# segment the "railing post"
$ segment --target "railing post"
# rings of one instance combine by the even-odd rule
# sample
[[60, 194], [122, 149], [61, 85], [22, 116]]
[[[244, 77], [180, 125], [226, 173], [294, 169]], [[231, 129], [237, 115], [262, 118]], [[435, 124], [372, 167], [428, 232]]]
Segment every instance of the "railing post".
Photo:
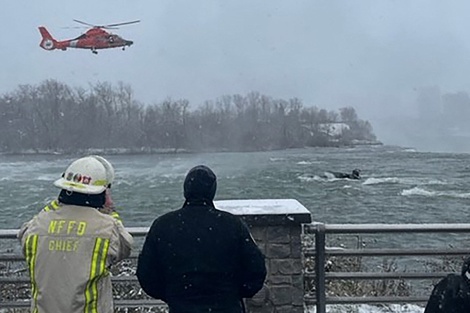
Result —
[[322, 223], [317, 223], [315, 230], [315, 276], [316, 310], [317, 313], [326, 313], [326, 296], [325, 273], [325, 249], [326, 244], [325, 225]]

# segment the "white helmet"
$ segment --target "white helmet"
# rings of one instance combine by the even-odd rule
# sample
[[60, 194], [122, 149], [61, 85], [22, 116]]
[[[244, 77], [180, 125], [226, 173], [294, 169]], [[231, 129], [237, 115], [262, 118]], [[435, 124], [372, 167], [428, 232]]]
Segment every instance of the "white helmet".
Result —
[[109, 184], [107, 167], [95, 157], [88, 156], [79, 159], [71, 163], [63, 174], [62, 177], [54, 182], [55, 186], [65, 190], [87, 194], [99, 194], [106, 190], [106, 189]]
[[110, 162], [103, 157], [98, 155], [91, 155], [91, 156], [99, 161], [105, 166], [107, 175], [108, 184], [112, 184], [113, 182], [115, 177], [115, 173], [114, 168]]

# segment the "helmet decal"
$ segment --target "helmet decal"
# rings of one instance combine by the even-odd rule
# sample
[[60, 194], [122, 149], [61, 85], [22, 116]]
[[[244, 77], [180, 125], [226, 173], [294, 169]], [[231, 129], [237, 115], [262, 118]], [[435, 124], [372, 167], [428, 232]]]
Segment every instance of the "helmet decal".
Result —
[[82, 178], [82, 175], [77, 173], [77, 175], [76, 173], [73, 177], [73, 181], [76, 182], [81, 182]]

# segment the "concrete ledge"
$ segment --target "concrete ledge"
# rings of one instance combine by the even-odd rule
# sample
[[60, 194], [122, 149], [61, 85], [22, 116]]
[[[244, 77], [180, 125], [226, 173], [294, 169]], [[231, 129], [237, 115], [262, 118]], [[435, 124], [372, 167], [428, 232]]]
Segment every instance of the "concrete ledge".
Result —
[[280, 225], [303, 224], [311, 223], [311, 212], [298, 201], [294, 199], [251, 199], [249, 200], [224, 200], [214, 201], [215, 207], [220, 210], [229, 212], [235, 215], [241, 216], [249, 225], [262, 225], [269, 226]]

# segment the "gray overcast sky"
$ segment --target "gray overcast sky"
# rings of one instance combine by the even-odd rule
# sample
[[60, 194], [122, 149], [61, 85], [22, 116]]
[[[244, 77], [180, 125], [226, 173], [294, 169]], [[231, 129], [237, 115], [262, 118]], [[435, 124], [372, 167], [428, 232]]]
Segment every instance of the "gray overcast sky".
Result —
[[[20, 84], [37, 84], [46, 79], [54, 79], [72, 86], [88, 87], [88, 83], [121, 81], [131, 85], [137, 99], [145, 103], [159, 102], [167, 97], [188, 99], [193, 106], [226, 94], [245, 94], [250, 91], [257, 91], [275, 98], [300, 98], [305, 105], [329, 109], [353, 105], [358, 111], [359, 117], [371, 121], [380, 138], [380, 124], [385, 116], [402, 114], [416, 102], [416, 89], [425, 86], [438, 86], [442, 92], [470, 91], [470, 52], [470, 0], [237, 0], [100, 0], [63, 1], [55, 0], [28, 1], [22, 0], [4, 0], [0, 13], [2, 37], [0, 51], [0, 93], [12, 91]], [[123, 52], [119, 49], [101, 50], [97, 56], [87, 50], [45, 51], [39, 47], [40, 37], [37, 27], [43, 25], [59, 40], [74, 38], [86, 29], [64, 29], [77, 25], [73, 18], [93, 24], [108, 24], [140, 19], [142, 23], [120, 27], [112, 32], [134, 41], [134, 45]]]

